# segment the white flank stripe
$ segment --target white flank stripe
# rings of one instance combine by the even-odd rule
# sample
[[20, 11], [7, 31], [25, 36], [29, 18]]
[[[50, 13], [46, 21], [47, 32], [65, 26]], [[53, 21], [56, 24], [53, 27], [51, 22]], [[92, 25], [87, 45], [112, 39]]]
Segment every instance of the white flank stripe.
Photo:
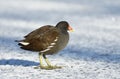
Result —
[[58, 39], [58, 37], [55, 38], [57, 39], [53, 40], [56, 42]]
[[46, 49], [39, 52], [43, 52], [42, 53], [47, 51], [51, 49], [46, 48], [48, 49]]
[[22, 45], [26, 45], [24, 46], [31, 44], [28, 42], [18, 42], [21, 43]]
[[50, 46], [47, 48], [51, 48], [55, 46]]
[[55, 46], [49, 46], [46, 48], [50, 49]]
[[53, 40], [56, 42], [58, 39]]
[[51, 43], [51, 46], [57, 44], [55, 43]]
[[58, 38], [57, 36], [53, 43], [49, 44], [51, 45], [47, 47], [47, 49], [41, 51], [39, 51], [43, 53], [48, 51], [49, 50], [53, 47], [55, 47], [53, 46], [57, 43], [55, 43], [58, 39]]

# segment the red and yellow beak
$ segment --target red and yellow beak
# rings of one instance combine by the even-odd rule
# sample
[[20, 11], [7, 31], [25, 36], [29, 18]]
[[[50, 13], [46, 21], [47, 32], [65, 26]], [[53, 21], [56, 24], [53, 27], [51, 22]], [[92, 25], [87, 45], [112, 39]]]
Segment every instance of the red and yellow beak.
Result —
[[68, 31], [73, 32], [74, 31], [72, 27], [70, 25], [68, 28]]

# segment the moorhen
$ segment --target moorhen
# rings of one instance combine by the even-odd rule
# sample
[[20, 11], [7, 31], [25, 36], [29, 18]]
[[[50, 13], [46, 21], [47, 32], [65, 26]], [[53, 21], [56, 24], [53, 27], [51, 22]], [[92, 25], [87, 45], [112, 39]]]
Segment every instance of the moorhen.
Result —
[[[26, 50], [39, 52], [40, 66], [36, 67], [36, 68], [40, 67], [42, 69], [51, 69], [62, 68], [59, 66], [52, 66], [48, 60], [46, 56], [47, 55], [51, 55], [56, 53], [63, 49], [67, 44], [69, 40], [69, 35], [67, 31], [73, 31], [73, 30], [68, 23], [69, 22], [64, 21], [60, 21], [56, 26], [46, 25], [39, 28], [35, 30], [28, 34], [29, 35], [24, 36], [24, 39], [22, 40], [17, 40], [18, 44], [18, 46], [19, 44], [21, 48]], [[47, 64], [47, 66], [44, 66], [42, 62], [42, 58], [44, 58]]]

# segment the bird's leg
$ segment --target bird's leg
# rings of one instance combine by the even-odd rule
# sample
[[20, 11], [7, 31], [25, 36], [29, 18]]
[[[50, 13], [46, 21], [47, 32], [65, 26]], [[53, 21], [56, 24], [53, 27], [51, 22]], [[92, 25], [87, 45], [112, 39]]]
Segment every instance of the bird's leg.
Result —
[[42, 59], [43, 53], [39, 53], [39, 57], [40, 65], [41, 66], [43, 67], [44, 65], [43, 64], [43, 60]]
[[43, 56], [45, 60], [45, 62], [46, 62], [48, 66], [52, 66], [50, 62], [44, 53]]
[[43, 61], [42, 56], [43, 58], [43, 53], [39, 53], [39, 56], [40, 66], [35, 67], [35, 69], [36, 69], [40, 68], [45, 69], [46, 67], [48, 67], [43, 65]]
[[48, 67], [46, 69], [50, 70], [53, 69], [61, 68], [63, 67], [57, 66], [52, 66], [52, 65], [49, 61], [45, 54], [43, 54], [43, 56], [45, 60], [46, 64], [47, 62]]
[[[40, 66], [35, 67], [35, 69], [40, 69], [38, 68], [49, 70], [60, 68], [62, 67], [58, 66], [52, 66], [48, 59], [45, 55], [46, 54], [40, 53], [39, 52], [39, 56]], [[44, 58], [47, 65], [48, 66], [44, 66], [43, 63], [43, 58]]]

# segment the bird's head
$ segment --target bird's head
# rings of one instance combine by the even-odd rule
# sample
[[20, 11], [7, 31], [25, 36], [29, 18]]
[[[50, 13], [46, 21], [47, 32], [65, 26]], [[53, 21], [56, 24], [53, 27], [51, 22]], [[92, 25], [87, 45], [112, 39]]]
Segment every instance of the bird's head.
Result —
[[63, 21], [59, 21], [61, 22], [57, 23], [56, 27], [60, 29], [60, 30], [64, 30], [72, 32], [73, 31], [72, 27], [67, 23], [69, 22]]

